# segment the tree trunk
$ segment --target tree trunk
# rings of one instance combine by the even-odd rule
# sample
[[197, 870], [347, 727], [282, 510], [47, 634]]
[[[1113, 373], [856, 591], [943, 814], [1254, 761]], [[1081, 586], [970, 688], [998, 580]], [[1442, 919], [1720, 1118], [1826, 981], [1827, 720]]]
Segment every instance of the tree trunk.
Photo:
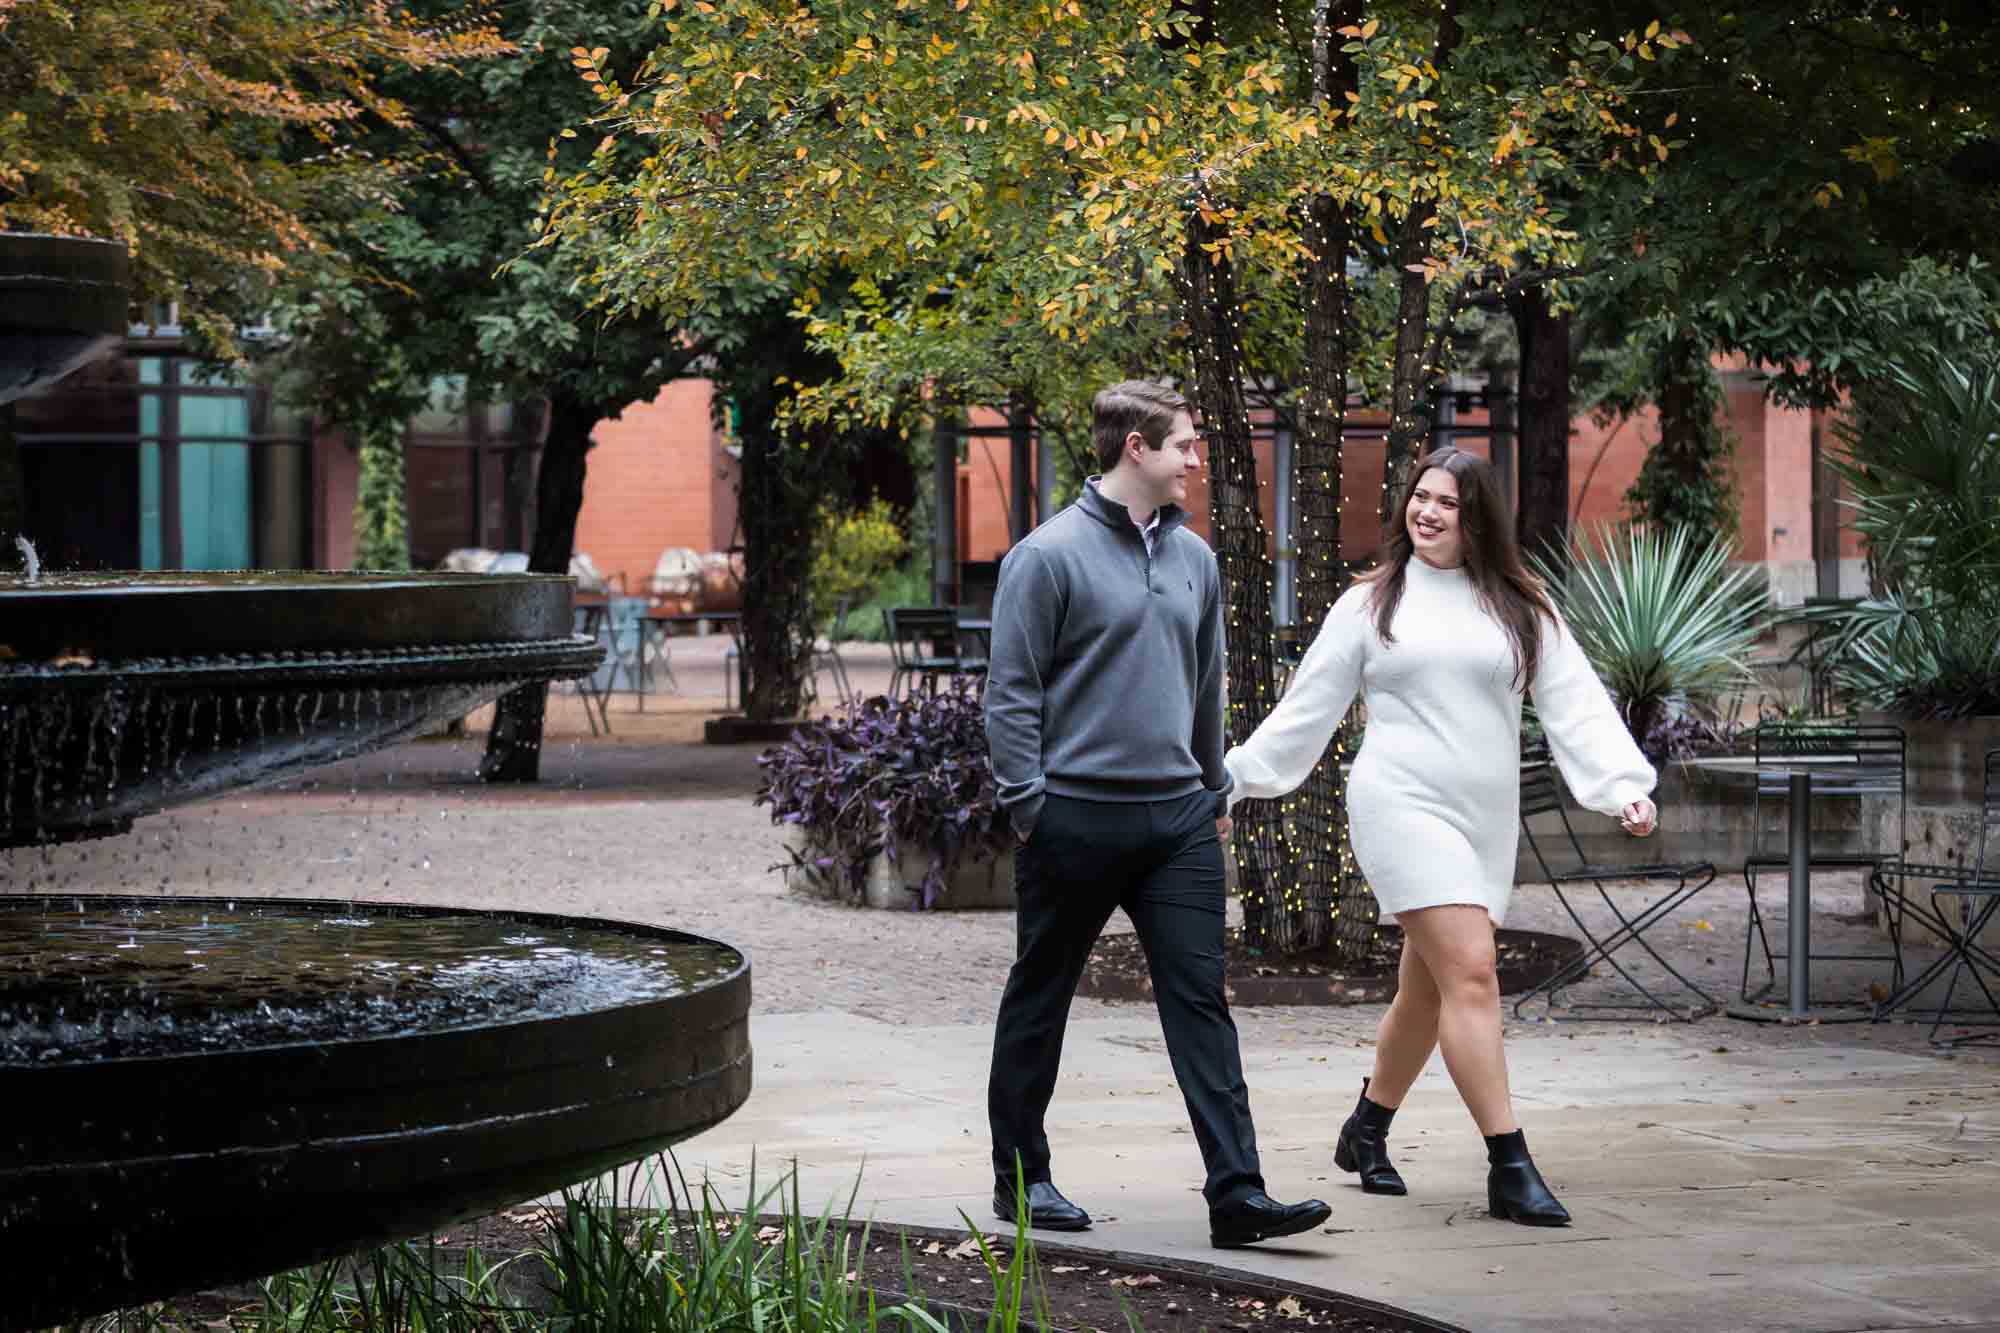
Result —
[[[1194, 347], [1194, 400], [1210, 450], [1211, 528], [1224, 593], [1228, 742], [1240, 745], [1276, 703], [1272, 606], [1273, 568], [1262, 514], [1249, 417], [1243, 393], [1242, 354], [1232, 259], [1204, 248], [1227, 241], [1227, 231], [1197, 210], [1189, 216], [1181, 269], [1183, 301]], [[1260, 802], [1240, 808], [1234, 835], [1246, 941], [1253, 946], [1290, 952], [1323, 941], [1335, 882], [1315, 877], [1319, 867], [1291, 843], [1290, 803]]]
[[1398, 236], [1396, 254], [1399, 277], [1399, 297], [1394, 345], [1391, 415], [1387, 437], [1380, 507], [1381, 534], [1384, 542], [1403, 520], [1397, 510], [1409, 467], [1428, 447], [1432, 429], [1431, 368], [1424, 363], [1429, 337], [1430, 280], [1421, 267], [1430, 252], [1430, 232], [1423, 224], [1435, 211], [1429, 203], [1413, 204]]
[[357, 443], [359, 474], [355, 512], [356, 532], [356, 569], [383, 571], [408, 571], [411, 567], [409, 544], [404, 419], [400, 416], [385, 416], [356, 421], [352, 427]]
[[1661, 439], [1652, 447], [1626, 499], [1636, 517], [1663, 529], [1682, 526], [1734, 535], [1739, 517], [1727, 476], [1729, 436], [1717, 419], [1724, 403], [1704, 342], [1688, 329], [1675, 331], [1661, 351], [1657, 395]]
[[814, 504], [821, 490], [813, 482], [816, 461], [835, 453], [830, 441], [815, 441], [811, 450], [791, 446], [777, 433], [776, 404], [780, 390], [773, 384], [769, 396], [740, 402], [742, 430], [739, 509], [744, 541], [742, 647], [746, 677], [743, 712], [750, 721], [770, 722], [800, 717], [806, 709], [810, 692], [813, 618], [808, 585], [813, 547], [811, 538]]
[[[529, 554], [531, 572], [567, 574], [572, 556], [577, 522], [583, 498], [592, 429], [604, 414], [596, 407], [560, 393], [549, 400], [549, 425], [538, 468], [535, 531]], [[486, 782], [531, 782], [538, 781], [548, 686], [545, 681], [516, 688], [499, 698], [479, 774]]]
[[1508, 301], [1520, 348], [1517, 467], [1518, 471], [1517, 533], [1523, 550], [1561, 565], [1566, 563], [1569, 519], [1570, 317], [1552, 313], [1546, 289], [1537, 283], [1512, 294]]
[[[1397, 238], [1396, 252], [1399, 286], [1390, 422], [1385, 453], [1383, 489], [1380, 498], [1380, 523], [1383, 540], [1404, 520], [1397, 510], [1408, 469], [1416, 457], [1428, 451], [1432, 435], [1432, 399], [1442, 368], [1425, 360], [1429, 341], [1430, 281], [1422, 266], [1431, 255], [1431, 230], [1425, 225], [1435, 214], [1434, 200], [1413, 200]], [[1431, 63], [1441, 71], [1461, 38], [1456, 16], [1459, 0], [1441, 0]]]
[[[1342, 452], [1352, 339], [1346, 274], [1354, 217], [1330, 197], [1321, 194], [1308, 201], [1304, 223], [1311, 256], [1305, 273], [1305, 379], [1298, 406], [1291, 489], [1296, 509], [1292, 531], [1299, 642], [1309, 645], [1347, 581], [1341, 554]], [[1327, 924], [1309, 923], [1307, 934], [1330, 940], [1339, 958], [1356, 957], [1371, 941], [1378, 915], [1365, 882], [1343, 870], [1347, 838], [1343, 774], [1337, 762], [1321, 763], [1286, 805], [1287, 830], [1310, 865], [1304, 878], [1326, 886], [1332, 898]], [[1361, 21], [1361, 0], [1319, 0], [1314, 17], [1314, 100], [1317, 105], [1338, 104], [1358, 85], [1353, 60], [1339, 49], [1338, 29]]]

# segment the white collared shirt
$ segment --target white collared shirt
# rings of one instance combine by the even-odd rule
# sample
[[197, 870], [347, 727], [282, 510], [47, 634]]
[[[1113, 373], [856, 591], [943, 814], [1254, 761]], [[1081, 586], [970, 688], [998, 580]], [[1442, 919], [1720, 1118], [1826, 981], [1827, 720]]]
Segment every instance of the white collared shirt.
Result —
[[1161, 520], [1160, 511], [1156, 509], [1148, 522], [1143, 525], [1134, 524], [1140, 527], [1141, 535], [1149, 557], [1154, 555], [1156, 542]]

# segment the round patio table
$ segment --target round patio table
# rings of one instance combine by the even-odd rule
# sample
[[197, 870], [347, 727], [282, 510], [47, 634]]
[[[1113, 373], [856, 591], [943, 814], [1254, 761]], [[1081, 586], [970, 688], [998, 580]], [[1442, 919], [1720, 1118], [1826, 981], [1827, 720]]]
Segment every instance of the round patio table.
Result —
[[1858, 766], [1852, 757], [1758, 759], [1735, 757], [1690, 759], [1689, 765], [1726, 779], [1751, 782], [1785, 780], [1788, 799], [1787, 828], [1788, 875], [1787, 880], [1787, 1004], [1780, 1008], [1740, 1000], [1724, 1007], [1729, 1016], [1748, 1020], [1793, 1024], [1867, 1021], [1874, 1016], [1872, 1010], [1863, 1006], [1814, 1006], [1810, 1001], [1810, 876], [1812, 833], [1810, 806], [1815, 775], [1829, 778], [1837, 788], [1842, 776], [1858, 772]]

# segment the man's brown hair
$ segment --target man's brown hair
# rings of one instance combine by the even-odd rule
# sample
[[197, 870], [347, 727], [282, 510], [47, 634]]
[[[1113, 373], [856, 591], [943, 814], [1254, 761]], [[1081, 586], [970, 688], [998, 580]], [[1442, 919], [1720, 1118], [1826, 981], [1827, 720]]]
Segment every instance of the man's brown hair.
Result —
[[1093, 400], [1093, 441], [1100, 470], [1108, 474], [1117, 464], [1130, 433], [1139, 432], [1151, 450], [1159, 451], [1172, 428], [1175, 415], [1188, 410], [1187, 400], [1179, 392], [1151, 381], [1130, 379], [1102, 389]]

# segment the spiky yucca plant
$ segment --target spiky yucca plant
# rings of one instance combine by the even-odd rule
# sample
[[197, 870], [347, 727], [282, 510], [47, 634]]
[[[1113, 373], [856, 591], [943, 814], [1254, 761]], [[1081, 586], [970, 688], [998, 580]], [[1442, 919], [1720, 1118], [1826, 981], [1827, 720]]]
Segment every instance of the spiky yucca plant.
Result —
[[1832, 460], [1870, 558], [1879, 595], [1811, 609], [1799, 616], [1816, 634], [1844, 689], [1860, 704], [1915, 718], [1951, 718], [2000, 712], [2000, 353], [1938, 347], [1912, 357], [1910, 365], [1887, 365], [1878, 380], [1856, 395], [1854, 414], [1838, 427], [1845, 454]]
[[1677, 702], [1706, 705], [1748, 679], [1748, 656], [1767, 619], [1764, 583], [1755, 568], [1731, 565], [1733, 545], [1726, 537], [1679, 527], [1665, 532], [1645, 527], [1604, 529], [1580, 543], [1566, 574], [1557, 573], [1538, 557], [1534, 563], [1581, 648], [1619, 705], [1634, 736], [1647, 746]]

